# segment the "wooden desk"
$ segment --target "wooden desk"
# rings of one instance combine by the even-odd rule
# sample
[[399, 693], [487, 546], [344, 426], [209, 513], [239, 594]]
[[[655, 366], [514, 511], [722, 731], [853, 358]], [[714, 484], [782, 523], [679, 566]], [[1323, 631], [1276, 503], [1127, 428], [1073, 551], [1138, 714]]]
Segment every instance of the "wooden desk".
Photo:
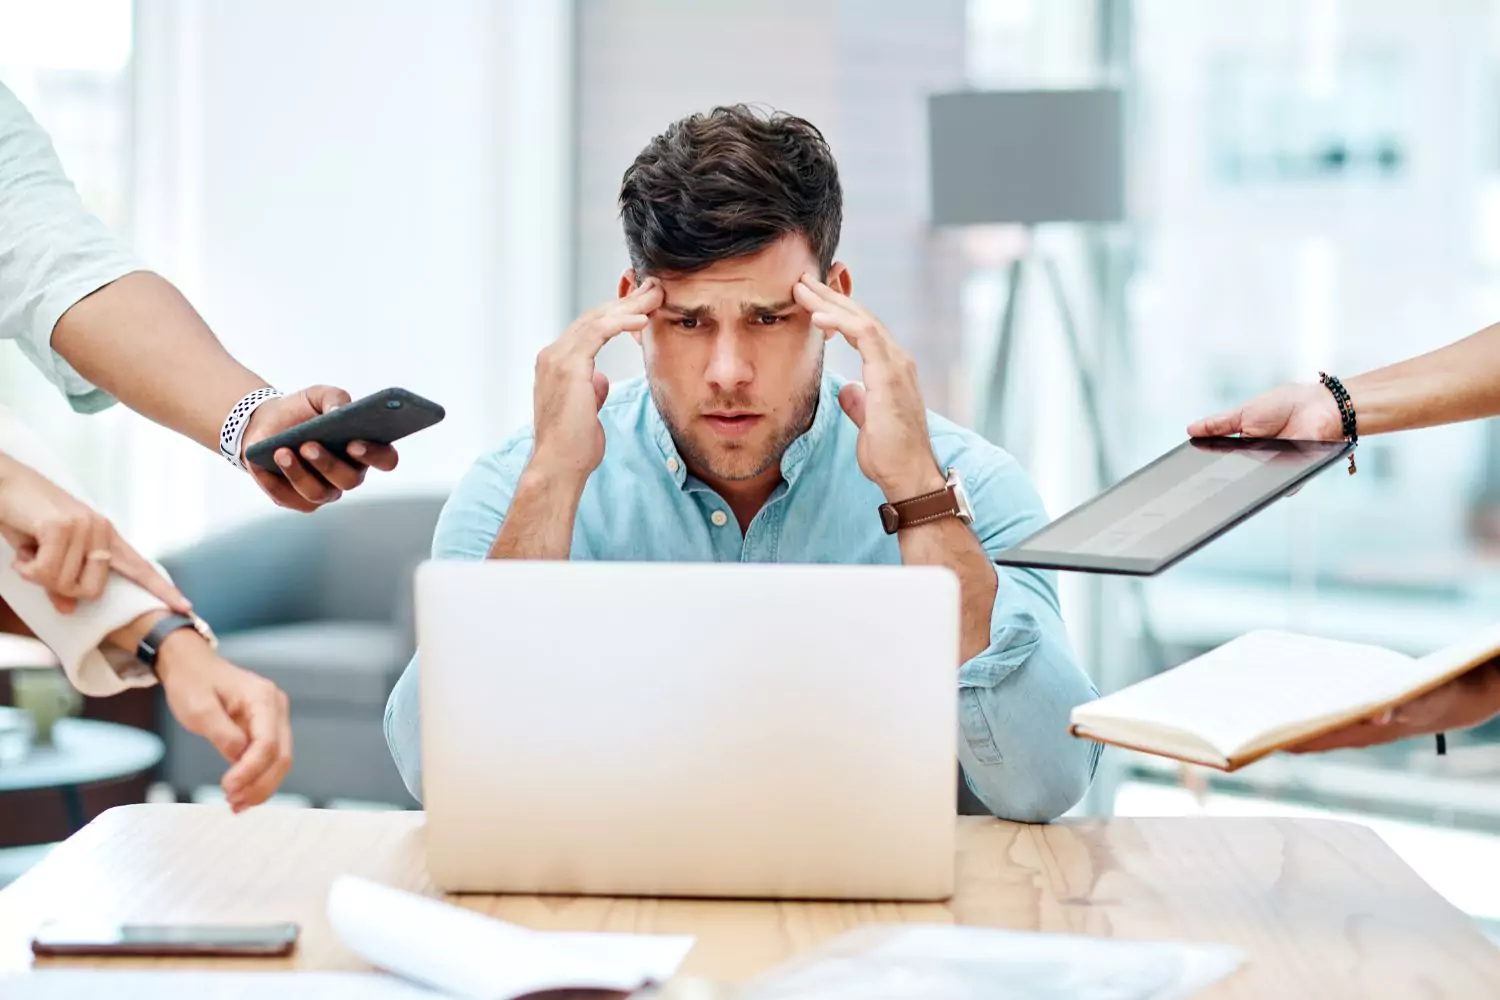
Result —
[[[1031, 827], [981, 820], [960, 820], [959, 893], [948, 905], [916, 905], [464, 896], [462, 905], [534, 928], [693, 933], [699, 938], [683, 972], [724, 981], [740, 980], [861, 923], [910, 921], [950, 922], [1133, 939], [1181, 939], [1236, 944], [1250, 955], [1246, 967], [1204, 996], [1244, 998], [1333, 997], [1491, 997], [1500, 995], [1500, 952], [1364, 827], [1326, 822], [1262, 819], [1149, 819], [1094, 821]], [[41, 919], [58, 914], [141, 921], [218, 921], [299, 920], [305, 931], [300, 951], [282, 964], [309, 969], [357, 969], [363, 966], [334, 939], [324, 916], [325, 892], [336, 873], [352, 873], [414, 891], [433, 893], [422, 862], [420, 813], [362, 813], [263, 808], [236, 818], [217, 806], [151, 805], [112, 809], [0, 894], [0, 973], [29, 965], [29, 932]], [[276, 963], [240, 962], [243, 967], [269, 969]]]

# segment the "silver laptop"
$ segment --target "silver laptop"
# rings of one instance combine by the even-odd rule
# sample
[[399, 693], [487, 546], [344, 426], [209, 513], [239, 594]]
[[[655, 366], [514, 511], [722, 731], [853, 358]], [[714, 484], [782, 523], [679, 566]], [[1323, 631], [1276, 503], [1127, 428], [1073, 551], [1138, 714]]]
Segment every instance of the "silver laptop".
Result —
[[456, 892], [913, 900], [943, 900], [953, 894], [956, 811], [956, 674], [959, 651], [959, 585], [947, 569], [809, 565], [487, 561], [426, 563], [418, 569], [416, 591], [421, 663], [420, 703], [426, 846], [430, 875], [440, 889]]

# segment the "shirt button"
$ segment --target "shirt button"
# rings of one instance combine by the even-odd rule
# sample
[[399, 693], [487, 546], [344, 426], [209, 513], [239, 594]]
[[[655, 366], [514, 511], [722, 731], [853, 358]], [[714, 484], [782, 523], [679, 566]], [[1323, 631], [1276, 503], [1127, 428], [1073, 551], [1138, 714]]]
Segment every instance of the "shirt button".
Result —
[[716, 526], [722, 527], [726, 524], [728, 519], [726, 514], [721, 510], [714, 510], [710, 517], [712, 523]]
[[675, 474], [679, 468], [679, 461], [674, 457], [668, 459], [666, 463], [666, 467], [669, 472]]

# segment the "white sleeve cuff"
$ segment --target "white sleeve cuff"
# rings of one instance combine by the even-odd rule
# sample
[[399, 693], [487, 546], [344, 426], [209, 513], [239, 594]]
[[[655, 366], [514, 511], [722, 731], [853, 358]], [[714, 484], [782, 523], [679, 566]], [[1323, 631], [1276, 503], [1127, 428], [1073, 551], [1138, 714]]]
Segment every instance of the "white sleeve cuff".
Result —
[[[15, 551], [4, 539], [0, 539], [0, 597], [61, 661], [73, 686], [88, 696], [109, 696], [131, 687], [155, 684], [155, 675], [139, 664], [140, 669], [127, 669], [134, 655], [104, 647], [106, 636], [146, 614], [168, 610], [163, 602], [136, 584], [112, 574], [100, 599], [82, 604], [71, 614], [62, 614], [53, 607], [43, 588], [22, 578], [13, 567]], [[4, 407], [0, 405], [0, 451], [27, 466], [87, 504], [88, 500], [57, 454]], [[127, 667], [122, 677], [110, 660]]]
[[148, 613], [167, 611], [165, 604], [139, 586], [113, 575], [101, 597], [95, 601], [81, 603], [72, 614], [62, 614], [53, 607], [43, 588], [24, 579], [13, 569], [14, 549], [0, 539], [0, 596], [45, 645], [57, 655], [72, 685], [85, 695], [104, 698], [131, 688], [149, 686], [157, 682], [154, 674], [130, 654], [106, 645], [107, 636]]

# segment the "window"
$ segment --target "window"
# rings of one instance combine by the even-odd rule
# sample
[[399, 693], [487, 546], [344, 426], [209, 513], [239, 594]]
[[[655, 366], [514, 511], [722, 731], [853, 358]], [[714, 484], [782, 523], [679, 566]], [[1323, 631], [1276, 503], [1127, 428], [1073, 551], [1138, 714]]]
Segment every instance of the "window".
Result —
[[[21, 100], [50, 135], [66, 171], [78, 189], [84, 204], [116, 232], [128, 237], [131, 225], [131, 93], [132, 3], [128, 0], [0, 0], [0, 80]], [[0, 342], [0, 398], [67, 455], [92, 499], [108, 509], [118, 505], [123, 480], [112, 458], [120, 454], [118, 414], [111, 412], [92, 417], [75, 416], [59, 393], [26, 362], [12, 344]]]
[[[1249, 16], [1239, 0], [1135, 0], [1128, 120], [1131, 275], [1124, 310], [1130, 366], [1104, 366], [1120, 468], [1135, 468], [1182, 440], [1185, 423], [1288, 380], [1312, 380], [1320, 368], [1346, 376], [1435, 348], [1496, 321], [1500, 292], [1493, 226], [1497, 169], [1495, 114], [1500, 4], [1491, 0], [1367, 5], [1326, 0], [1270, 0]], [[1494, 621], [1500, 600], [1500, 431], [1493, 422], [1367, 440], [1360, 445], [1358, 477], [1331, 472], [1145, 586], [1149, 623], [1163, 650], [1148, 657], [1133, 601], [1119, 601], [1088, 664], [1106, 689], [1178, 663], [1253, 628], [1286, 628], [1425, 654]], [[1476, 916], [1500, 919], [1500, 878], [1478, 878], [1470, 858], [1494, 851], [1500, 829], [1500, 722], [1450, 737], [1449, 757], [1436, 757], [1432, 740], [1305, 758], [1277, 756], [1229, 777], [1189, 770], [1159, 759], [1112, 750], [1105, 755], [1097, 808], [1129, 814], [1187, 812], [1339, 815], [1370, 823], [1433, 885]], [[1089, 6], [1006, 0], [970, 0], [970, 64], [977, 86], [1071, 86], [1069, 48], [1047, 40], [1085, 37]], [[975, 273], [974, 344], [989, 344], [1000, 299], [992, 273]], [[1028, 402], [1032, 423], [1056, 422], [1071, 404], [1055, 399], [1066, 371]]]
[[[1479, 223], [1492, 199], [1496, 3], [1466, 0], [1437, 11], [1424, 4], [1274, 3], [1259, 6], [1252, 24], [1238, 4], [1217, 0], [1191, 5], [1148, 0], [1137, 4], [1136, 54], [1142, 127], [1132, 138], [1140, 175], [1139, 262], [1132, 304], [1140, 386], [1136, 459], [1144, 459], [1180, 434], [1184, 406], [1206, 414], [1282, 381], [1314, 379], [1319, 368], [1350, 375], [1439, 346], [1495, 321], [1496, 283]], [[1494, 559], [1500, 479], [1494, 422], [1366, 440], [1359, 449], [1359, 476], [1327, 475], [1149, 585], [1153, 620], [1176, 662], [1252, 627], [1282, 627], [1424, 654], [1494, 621], [1500, 566]], [[1235, 778], [1214, 780], [1222, 806], [1232, 811], [1251, 797], [1265, 812], [1312, 805], [1374, 820], [1390, 842], [1432, 883], [1473, 914], [1500, 918], [1500, 879], [1475, 879], [1465, 851], [1494, 851], [1500, 820], [1500, 724], [1452, 736], [1448, 758], [1436, 757], [1431, 739], [1307, 758], [1273, 758]], [[1160, 763], [1142, 759], [1131, 764], [1137, 778], [1164, 777]]]

